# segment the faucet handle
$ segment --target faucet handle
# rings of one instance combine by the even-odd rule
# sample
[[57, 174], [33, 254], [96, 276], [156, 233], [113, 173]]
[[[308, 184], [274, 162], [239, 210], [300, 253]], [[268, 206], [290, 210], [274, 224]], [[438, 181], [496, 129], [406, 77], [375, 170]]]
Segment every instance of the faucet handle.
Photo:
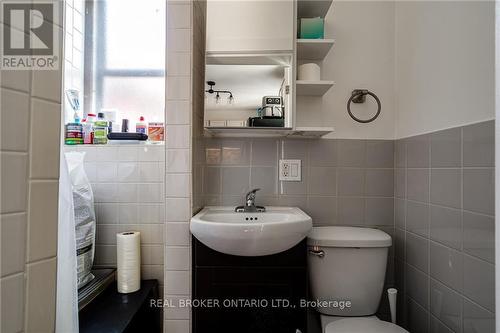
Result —
[[247, 200], [251, 198], [251, 199], [255, 199], [256, 195], [256, 192], [260, 190], [260, 188], [255, 188], [257, 189], [254, 189], [248, 192], [246, 195]]

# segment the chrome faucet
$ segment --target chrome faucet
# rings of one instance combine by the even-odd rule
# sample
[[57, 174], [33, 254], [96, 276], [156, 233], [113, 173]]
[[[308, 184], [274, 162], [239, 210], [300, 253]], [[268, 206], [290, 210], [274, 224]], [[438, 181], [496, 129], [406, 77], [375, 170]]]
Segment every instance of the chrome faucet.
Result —
[[256, 192], [261, 189], [254, 189], [249, 192], [246, 195], [245, 205], [243, 206], [239, 206], [235, 208], [235, 212], [265, 212], [265, 207], [255, 205], [256, 193]]

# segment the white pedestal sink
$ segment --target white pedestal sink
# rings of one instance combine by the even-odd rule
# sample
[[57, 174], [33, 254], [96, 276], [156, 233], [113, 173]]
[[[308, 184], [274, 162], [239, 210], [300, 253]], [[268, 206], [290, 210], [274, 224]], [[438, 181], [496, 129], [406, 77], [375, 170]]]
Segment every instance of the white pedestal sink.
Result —
[[245, 256], [261, 256], [274, 254], [285, 251], [296, 245], [307, 236], [312, 227], [312, 219], [299, 208], [291, 207], [266, 207], [266, 212], [247, 213], [235, 212], [234, 207], [212, 206], [203, 209], [191, 219], [190, 228], [192, 234], [202, 243], [212, 249], [227, 254]]

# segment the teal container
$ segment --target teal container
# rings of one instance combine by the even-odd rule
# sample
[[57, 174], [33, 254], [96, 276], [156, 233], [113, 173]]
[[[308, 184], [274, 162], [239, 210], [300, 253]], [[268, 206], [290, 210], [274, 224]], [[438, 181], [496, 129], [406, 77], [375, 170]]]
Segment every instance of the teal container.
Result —
[[304, 39], [324, 39], [324, 19], [319, 17], [315, 18], [300, 18], [300, 31], [299, 38]]

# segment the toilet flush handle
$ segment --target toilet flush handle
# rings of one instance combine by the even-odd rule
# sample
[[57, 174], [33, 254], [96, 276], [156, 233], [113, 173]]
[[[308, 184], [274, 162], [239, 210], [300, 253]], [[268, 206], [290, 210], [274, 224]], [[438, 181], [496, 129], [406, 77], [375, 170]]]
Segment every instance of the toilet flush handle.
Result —
[[325, 256], [325, 252], [318, 247], [319, 246], [314, 246], [309, 251], [310, 254], [316, 256], [320, 258], [323, 258]]

